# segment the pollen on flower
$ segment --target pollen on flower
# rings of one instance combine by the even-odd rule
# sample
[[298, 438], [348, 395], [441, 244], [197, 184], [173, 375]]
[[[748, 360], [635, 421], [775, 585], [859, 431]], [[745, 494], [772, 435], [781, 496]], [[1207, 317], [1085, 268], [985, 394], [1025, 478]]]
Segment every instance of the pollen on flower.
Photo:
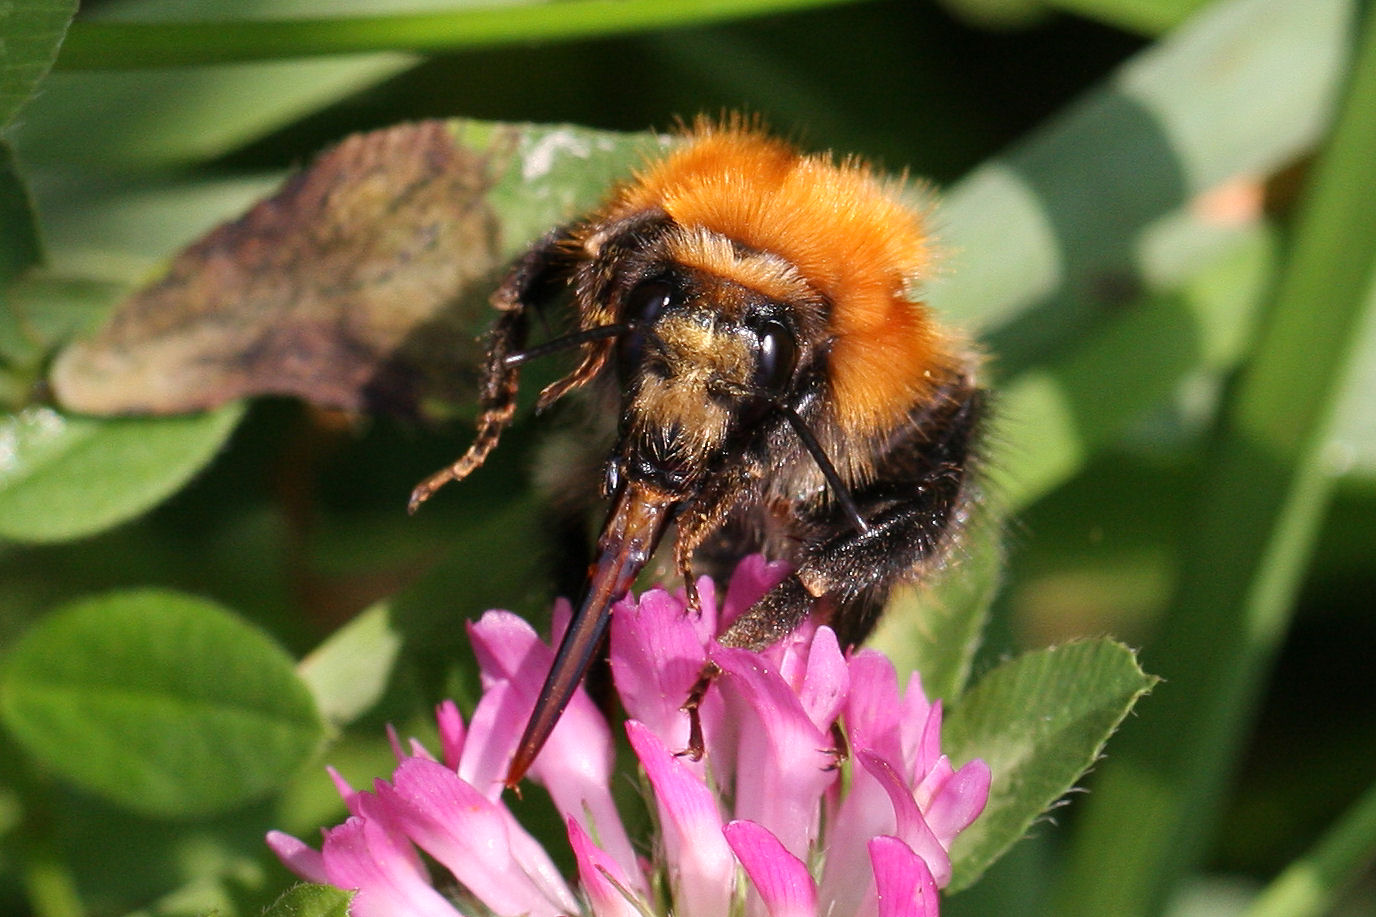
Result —
[[[916, 674], [901, 688], [892, 663], [875, 651], [844, 655], [830, 629], [805, 627], [762, 654], [720, 647], [713, 637], [786, 572], [753, 556], [742, 561], [720, 604], [710, 580], [699, 583], [703, 615], [685, 614], [685, 598], [657, 589], [619, 603], [612, 617], [610, 651], [614, 684], [627, 716], [624, 729], [656, 808], [657, 837], [631, 839], [612, 799], [614, 750], [611, 727], [580, 690], [529, 773], [546, 788], [564, 818], [578, 876], [562, 876], [544, 846], [520, 825], [500, 797], [504, 771], [553, 653], [523, 620], [496, 610], [469, 627], [485, 690], [467, 725], [451, 701], [438, 708], [442, 762], [416, 743], [393, 742], [399, 764], [389, 781], [377, 780], [373, 792], [357, 791], [335, 778], [350, 815], [342, 825], [325, 829], [320, 851], [276, 831], [267, 840], [282, 861], [302, 878], [357, 891], [350, 910], [357, 917], [392, 915], [665, 915], [715, 917], [725, 914], [936, 916], [937, 890], [951, 880], [950, 842], [982, 812], [989, 790], [990, 770], [978, 759], [957, 768], [940, 752], [941, 704], [927, 701]], [[709, 657], [723, 672], [700, 709], [706, 754], [699, 762], [679, 755], [689, 731], [681, 703]], [[461, 894], [450, 897], [437, 890], [422, 854], [448, 871]], [[848, 739], [848, 778], [843, 782], [832, 740], [838, 723]], [[566, 602], [556, 609], [556, 630], [569, 618]]]

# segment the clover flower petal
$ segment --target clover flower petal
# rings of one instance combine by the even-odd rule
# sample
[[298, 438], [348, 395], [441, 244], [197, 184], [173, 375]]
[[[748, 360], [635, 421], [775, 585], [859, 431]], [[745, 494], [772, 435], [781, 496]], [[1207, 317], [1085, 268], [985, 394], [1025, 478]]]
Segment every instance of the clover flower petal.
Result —
[[766, 826], [795, 856], [804, 857], [817, 837], [821, 796], [837, 777], [836, 760], [828, 733], [812, 721], [798, 696], [760, 654], [722, 648], [713, 656], [723, 673], [719, 682], [735, 731], [737, 746], [734, 781], [735, 802], [734, 815]]
[[684, 759], [673, 754], [647, 726], [631, 719], [626, 725], [628, 738], [654, 792], [671, 894], [679, 917], [715, 917], [728, 912], [735, 885], [736, 863], [724, 832], [718, 798]]
[[892, 836], [878, 835], [867, 843], [875, 879], [875, 910], [877, 917], [936, 917], [938, 911], [937, 884], [924, 860], [901, 840]]
[[735, 820], [724, 827], [723, 832], [755, 889], [765, 913], [772, 917], [814, 917], [818, 913], [816, 886], [805, 862], [788, 851], [782, 842], [763, 826], [747, 820]]
[[[628, 717], [641, 722], [657, 735], [687, 734], [688, 717], [681, 707], [705, 665], [712, 638], [716, 632], [715, 585], [707, 578], [700, 579], [697, 587], [704, 606], [703, 615], [685, 614], [685, 601], [662, 590], [650, 590], [637, 601], [625, 600], [615, 606], [609, 644], [609, 657], [617, 692]], [[705, 718], [715, 719], [720, 703], [709, 696], [709, 709], [702, 712]]]
[[[584, 690], [577, 691], [530, 770], [530, 776], [546, 788], [563, 816], [589, 820], [585, 827], [598, 836], [607, 849], [630, 875], [638, 875], [634, 854], [610, 793], [614, 752], [609, 726]], [[494, 738], [500, 736], [500, 780], [505, 774], [505, 765], [519, 740], [520, 732], [535, 704], [544, 676], [553, 663], [553, 652], [521, 618], [504, 612], [489, 612], [469, 629], [487, 693], [499, 692], [503, 702], [494, 706]], [[491, 767], [491, 751], [482, 758]]]
[[353, 815], [343, 824], [326, 832], [322, 853], [328, 883], [357, 890], [349, 906], [352, 917], [388, 917], [400, 913], [413, 914], [419, 917], [453, 917], [462, 913], [431, 886], [428, 875], [412, 851], [401, 846], [380, 821]]
[[[358, 891], [350, 907], [360, 917], [588, 914], [598, 917], [756, 917], [938, 917], [937, 890], [951, 880], [950, 844], [983, 810], [992, 775], [978, 759], [957, 768], [940, 752], [941, 704], [927, 699], [916, 674], [901, 689], [891, 662], [872, 650], [845, 655], [830, 629], [809, 624], [759, 654], [716, 644], [715, 635], [788, 572], [755, 556], [742, 561], [720, 604], [711, 581], [699, 581], [702, 614], [689, 613], [683, 595], [654, 589], [614, 608], [609, 647], [614, 685], [628, 718], [623, 726], [643, 776], [658, 833], [634, 846], [612, 798], [614, 754], [611, 728], [584, 692], [578, 691], [529, 773], [548, 790], [564, 820], [577, 871], [577, 895], [540, 842], [522, 828], [501, 798], [505, 770], [553, 655], [526, 622], [506, 612], [489, 612], [468, 628], [482, 672], [483, 694], [467, 725], [452, 701], [438, 706], [441, 757], [390, 736], [399, 762], [392, 778], [362, 793], [330, 771], [351, 816], [326, 832], [320, 852], [279, 831], [268, 835], [270, 848], [303, 878]], [[720, 672], [698, 708], [706, 753], [699, 761], [684, 755], [690, 719], [681, 707], [710, 660]], [[421, 853], [448, 871], [457, 889], [453, 902], [432, 885]], [[568, 605], [556, 607], [555, 632], [568, 620]]]
[[597, 917], [644, 917], [644, 910], [632, 887], [632, 881], [616, 860], [596, 845], [578, 820], [570, 818], [567, 823], [568, 836], [576, 861], [584, 893]]
[[[514, 842], [512, 836], [526, 834], [506, 808], [491, 801], [443, 765], [414, 756], [400, 763], [390, 784], [380, 781], [376, 792], [388, 815], [403, 835], [444, 866], [476, 897], [497, 913], [556, 914], [570, 909], [575, 903], [561, 880], [556, 886], [547, 880], [558, 873], [539, 844]], [[538, 852], [529, 869], [520, 861]]]

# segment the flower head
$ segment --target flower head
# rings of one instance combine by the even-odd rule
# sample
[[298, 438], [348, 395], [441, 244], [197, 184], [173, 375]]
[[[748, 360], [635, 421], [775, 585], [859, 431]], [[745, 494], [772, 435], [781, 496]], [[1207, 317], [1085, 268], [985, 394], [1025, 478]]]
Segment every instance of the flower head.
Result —
[[[646, 857], [638, 856], [611, 796], [614, 748], [610, 727], [588, 697], [579, 691], [530, 770], [563, 815], [578, 872], [576, 889], [561, 875], [540, 843], [522, 828], [500, 797], [505, 769], [553, 654], [524, 621], [506, 612], [489, 612], [469, 630], [482, 671], [484, 694], [467, 725], [451, 701], [439, 706], [440, 761], [414, 741], [406, 750], [393, 738], [399, 764], [390, 781], [376, 780], [373, 792], [357, 792], [335, 776], [351, 817], [325, 832], [321, 851], [274, 831], [268, 842], [287, 866], [307, 879], [358, 891], [351, 907], [357, 916], [488, 914], [717, 917], [721, 915], [935, 917], [937, 890], [951, 880], [950, 842], [984, 809], [990, 772], [978, 759], [956, 769], [940, 751], [941, 704], [928, 701], [915, 674], [901, 691], [894, 668], [880, 653], [864, 650], [846, 658], [829, 628], [807, 625], [761, 654], [717, 645], [713, 637], [785, 573], [755, 556], [743, 561], [719, 605], [711, 581], [701, 581], [702, 616], [687, 615], [683, 598], [658, 589], [619, 603], [612, 617], [610, 651], [613, 681], [628, 718], [623, 727], [652, 794], [658, 832]], [[706, 753], [699, 761], [681, 755], [690, 727], [682, 705], [709, 659], [721, 672], [699, 709]], [[458, 891], [442, 895], [432, 883], [421, 852], [450, 873]], [[567, 603], [556, 607], [556, 632], [568, 623]]]

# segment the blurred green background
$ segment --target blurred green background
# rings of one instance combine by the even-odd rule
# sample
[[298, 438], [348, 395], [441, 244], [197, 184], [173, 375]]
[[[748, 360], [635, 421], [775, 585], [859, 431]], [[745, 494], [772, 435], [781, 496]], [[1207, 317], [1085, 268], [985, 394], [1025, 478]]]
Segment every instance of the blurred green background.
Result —
[[[216, 434], [138, 518], [78, 538], [33, 536], [3, 490], [45, 394], [41, 379], [53, 351], [186, 245], [346, 134], [424, 117], [565, 123], [616, 131], [666, 130], [679, 116], [744, 109], [806, 147], [855, 153], [933, 184], [950, 264], [932, 298], [987, 341], [1001, 418], [989, 456], [993, 512], [1007, 516], [1002, 583], [979, 668], [1018, 649], [1106, 633], [1141, 647], [1144, 668], [1165, 678], [1083, 786], [974, 889], [950, 900], [948, 914], [1240, 914], [1256, 893], [1342, 823], [1356, 833], [1316, 909], [1272, 912], [1376, 915], [1369, 802], [1376, 752], [1376, 328], [1370, 318], [1373, 210], [1342, 211], [1376, 185], [1376, 158], [1354, 62], [1371, 58], [1367, 3], [1175, 0], [919, 0], [761, 5], [660, 3], [638, 29], [625, 24], [652, 4], [488, 4], [511, 28], [466, 32], [462, 2], [127, 0], [83, 4], [52, 71], [4, 132], [8, 255], [3, 391], [11, 415], [0, 445], [0, 652], [60, 603], [116, 587], [158, 585], [211, 597], [266, 629], [299, 657], [368, 606], [419, 580], [393, 614], [456, 617], [424, 623], [414, 674], [355, 720], [327, 757], [358, 782], [386, 768], [377, 727], [390, 719], [423, 731], [424, 701], [468, 686], [448, 663], [464, 653], [459, 617], [498, 605], [536, 614], [549, 597], [527, 478], [540, 424], [523, 423], [502, 447], [507, 459], [410, 520], [401, 512], [410, 488], [466, 444], [467, 426], [337, 416], [279, 398], [255, 402], [222, 448]], [[287, 881], [261, 850], [261, 830], [277, 824], [303, 833], [335, 816], [315, 759], [283, 795], [209, 818], [159, 821], [54, 778], [0, 733], [0, 913], [19, 914], [254, 912]], [[301, 19], [412, 12], [452, 17], [453, 30], [418, 43], [368, 19], [349, 32], [272, 29]], [[996, 196], [1004, 166], [1048, 201], [1040, 219], [1065, 276], [1046, 283], [1016, 195]], [[1140, 806], [1094, 812], [1134, 790], [1102, 784], [1135, 762], [1181, 789]], [[1293, 432], [1276, 468], [1239, 457], [1237, 431]], [[1033, 260], [1001, 280], [980, 240], [998, 239]], [[1193, 81], [1241, 69], [1234, 109]], [[1215, 58], [1159, 57], [1160, 49], [1212, 37]], [[30, 193], [46, 263], [34, 267], [22, 187]], [[1351, 309], [1302, 295], [1304, 270]], [[261, 23], [242, 36], [217, 21]], [[29, 29], [23, 8], [0, 26]], [[1263, 34], [1257, 22], [1301, 22]]]

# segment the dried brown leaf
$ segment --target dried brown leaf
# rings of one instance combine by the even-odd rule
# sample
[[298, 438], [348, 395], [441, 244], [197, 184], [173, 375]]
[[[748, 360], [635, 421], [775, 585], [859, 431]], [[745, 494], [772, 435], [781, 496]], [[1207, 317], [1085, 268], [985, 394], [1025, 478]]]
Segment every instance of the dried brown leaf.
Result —
[[[332, 408], [412, 413], [423, 398], [472, 391], [477, 348], [474, 335], [487, 323], [486, 294], [501, 258], [498, 223], [486, 199], [495, 174], [488, 156], [461, 146], [446, 123], [432, 120], [353, 136], [329, 151], [240, 218], [220, 226], [176, 256], [165, 276], [124, 301], [96, 337], [73, 344], [58, 358], [51, 377], [55, 393], [68, 409], [95, 414], [176, 413], [208, 409], [243, 396], [284, 393]], [[501, 138], [486, 149], [502, 148]]]

